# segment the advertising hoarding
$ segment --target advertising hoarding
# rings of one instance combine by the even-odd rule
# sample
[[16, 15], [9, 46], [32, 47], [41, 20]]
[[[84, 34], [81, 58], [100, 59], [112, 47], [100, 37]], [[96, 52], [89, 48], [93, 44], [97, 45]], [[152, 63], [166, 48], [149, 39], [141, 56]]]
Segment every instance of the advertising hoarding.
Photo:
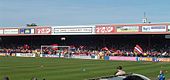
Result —
[[96, 58], [92, 58], [91, 56], [83, 56], [77, 55], [73, 55], [72, 58], [85, 59], [94, 59]]
[[37, 28], [36, 29], [36, 34], [41, 34], [39, 35], [43, 34], [41, 35], [46, 34], [51, 34], [51, 28], [49, 27], [39, 27]]
[[53, 58], [65, 57], [64, 56], [63, 54], [59, 55], [58, 52], [56, 55], [50, 54], [40, 54], [40, 57], [44, 57]]
[[6, 53], [0, 53], [0, 56], [6, 56]]
[[3, 33], [3, 29], [0, 29], [0, 35], [4, 34]]
[[142, 32], [166, 32], [166, 25], [156, 25], [154, 26], [142, 26]]
[[35, 33], [35, 29], [29, 28], [23, 28], [21, 29], [20, 30], [20, 34], [34, 34]]
[[136, 61], [136, 57], [127, 57], [115, 56], [110, 56], [109, 59], [111, 60], [115, 60], [128, 61]]
[[153, 61], [153, 58], [143, 57], [137, 57], [137, 61]]
[[36, 55], [32, 53], [16, 53], [16, 56], [19, 57], [36, 57]]
[[54, 34], [57, 33], [92, 33], [92, 28], [90, 27], [84, 28], [79, 27], [75, 28], [54, 28]]
[[116, 26], [116, 31], [119, 32], [138, 32], [139, 30], [139, 26], [118, 26], [117, 28]]
[[163, 62], [170, 62], [170, 58], [157, 58], [158, 61]]
[[20, 30], [16, 29], [11, 28], [11, 30], [9, 27], [8, 29], [4, 29], [4, 34], [6, 34], [15, 35], [19, 33], [19, 31]]
[[115, 31], [115, 30], [114, 26], [110, 25], [97, 25], [96, 28], [96, 30], [95, 30], [97, 34], [103, 34], [104, 33], [105, 34], [110, 33], [114, 33]]
[[52, 35], [80, 35], [93, 34], [95, 33], [94, 28], [96, 27], [93, 25], [83, 25], [77, 26], [79, 25], [75, 26], [52, 26]]

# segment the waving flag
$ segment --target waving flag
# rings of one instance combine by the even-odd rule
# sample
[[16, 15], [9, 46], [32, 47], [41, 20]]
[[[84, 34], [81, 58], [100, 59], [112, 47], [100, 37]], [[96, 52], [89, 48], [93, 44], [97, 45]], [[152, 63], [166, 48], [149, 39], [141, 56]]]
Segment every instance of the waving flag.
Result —
[[52, 49], [54, 50], [58, 50], [58, 47], [56, 47], [60, 45], [56, 44], [52, 44]]
[[134, 48], [134, 52], [135, 52], [139, 54], [143, 54], [143, 49], [138, 45], [137, 44]]
[[102, 50], [107, 50], [105, 51], [110, 50], [106, 47], [103, 47]]

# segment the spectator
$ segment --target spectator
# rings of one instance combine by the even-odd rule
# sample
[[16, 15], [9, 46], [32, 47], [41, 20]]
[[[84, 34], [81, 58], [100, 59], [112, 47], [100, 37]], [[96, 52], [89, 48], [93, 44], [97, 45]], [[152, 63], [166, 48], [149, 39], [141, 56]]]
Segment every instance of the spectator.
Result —
[[9, 80], [9, 77], [6, 76], [2, 79], [5, 80]]
[[117, 68], [117, 72], [114, 74], [117, 76], [125, 75], [126, 73], [126, 72], [122, 70], [122, 66], [118, 66]]
[[161, 70], [159, 75], [158, 76], [158, 80], [165, 80], [165, 76], [162, 70]]

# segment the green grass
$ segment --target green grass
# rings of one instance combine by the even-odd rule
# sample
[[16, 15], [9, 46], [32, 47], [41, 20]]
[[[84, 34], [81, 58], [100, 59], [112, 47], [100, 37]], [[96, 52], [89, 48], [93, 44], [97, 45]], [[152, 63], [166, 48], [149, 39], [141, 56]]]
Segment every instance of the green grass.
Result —
[[[98, 77], [102, 76], [113, 75], [116, 70], [115, 68], [120, 65], [123, 66], [124, 70], [128, 73], [130, 73], [130, 72], [142, 74], [152, 79], [152, 80], [156, 80], [155, 79], [159, 73], [160, 70], [166, 70], [169, 72], [165, 73], [166, 78], [170, 78], [170, 63], [160, 62], [139, 62], [119, 61], [114, 61], [94, 60], [87, 60], [73, 59], [69, 59], [49, 58], [29, 58], [9, 57], [0, 57], [0, 80], [5, 76], [8, 75], [10, 78], [10, 80], [29, 80], [34, 76], [38, 78], [38, 80], [43, 80], [41, 79], [46, 78], [46, 80], [82, 80], [90, 78]], [[85, 69], [85, 71], [82, 70]]]

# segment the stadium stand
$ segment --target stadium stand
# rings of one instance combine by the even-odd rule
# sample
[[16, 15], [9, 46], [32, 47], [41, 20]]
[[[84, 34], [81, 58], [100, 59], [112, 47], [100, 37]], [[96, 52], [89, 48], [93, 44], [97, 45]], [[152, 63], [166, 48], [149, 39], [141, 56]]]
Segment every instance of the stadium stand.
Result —
[[[170, 55], [170, 42], [167, 38], [166, 40], [163, 35], [127, 35], [113, 36], [107, 35], [109, 36], [103, 36], [97, 35], [99, 36], [67, 36], [67, 39], [64, 43], [64, 45], [72, 45], [72, 51], [77, 55], [83, 54], [86, 55], [97, 55], [102, 53], [103, 55], [112, 56], [143, 56], [148, 57], [146, 56], [157, 57], [169, 57]], [[24, 36], [22, 37], [0, 37], [2, 38], [0, 42], [0, 53], [36, 53], [40, 54], [40, 46], [43, 45], [50, 45], [56, 43], [60, 45], [63, 45], [63, 41], [59, 40], [61, 36], [37, 36], [39, 37], [33, 36]], [[134, 53], [134, 48], [136, 44], [137, 44], [142, 48], [143, 52], [144, 53], [140, 54]], [[46, 54], [48, 54], [49, 51], [48, 50]], [[55, 52], [51, 53], [54, 54], [55, 54]], [[108, 50], [105, 49], [107, 48]], [[95, 45], [94, 43], [95, 41]]]

